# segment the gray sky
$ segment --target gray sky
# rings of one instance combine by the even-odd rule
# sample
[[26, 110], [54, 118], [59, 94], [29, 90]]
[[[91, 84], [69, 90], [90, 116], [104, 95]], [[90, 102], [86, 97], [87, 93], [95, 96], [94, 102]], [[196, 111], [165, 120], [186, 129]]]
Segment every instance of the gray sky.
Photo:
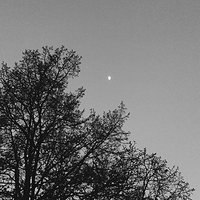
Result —
[[[124, 127], [132, 132], [131, 139], [136, 141], [140, 148], [147, 147], [149, 152], [156, 152], [171, 165], [178, 165], [185, 179], [190, 183], [191, 187], [195, 187], [194, 200], [197, 200], [200, 195], [199, 181], [200, 177], [200, 57], [200, 0], [194, 0], [64, 0], [12, 0], [2, 1], [0, 3], [0, 60], [7, 62], [10, 66], [21, 58], [21, 52], [25, 49], [39, 49], [46, 45], [57, 47], [63, 44], [68, 48], [76, 50], [78, 54], [83, 56], [80, 78], [73, 80], [71, 86], [75, 88], [83, 85], [86, 89], [86, 95], [83, 100], [82, 107], [93, 108], [100, 113], [109, 109], [115, 109], [122, 99], [131, 114], [130, 118]], [[106, 79], [108, 75], [112, 76], [111, 80]]]

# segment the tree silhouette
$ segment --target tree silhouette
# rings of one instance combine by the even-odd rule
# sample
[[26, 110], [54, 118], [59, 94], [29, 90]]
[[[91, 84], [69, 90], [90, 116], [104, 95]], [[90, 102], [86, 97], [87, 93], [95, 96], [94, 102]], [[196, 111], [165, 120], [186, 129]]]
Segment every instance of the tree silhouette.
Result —
[[184, 182], [177, 169], [167, 167], [165, 162], [154, 154], [148, 155], [145, 150], [140, 150], [136, 148], [134, 143], [128, 141], [128, 133], [123, 130], [123, 125], [128, 116], [123, 102], [115, 111], [104, 112], [103, 116], [99, 116], [92, 109], [88, 117], [83, 117], [83, 111], [79, 109], [80, 101], [85, 91], [82, 87], [73, 92], [69, 92], [68, 83], [70, 79], [79, 75], [81, 58], [74, 52], [63, 47], [55, 49], [44, 46], [41, 53], [37, 50], [26, 50], [23, 54], [22, 60], [11, 69], [4, 62], [0, 71], [0, 190], [0, 199], [29, 200], [66, 200], [119, 199], [189, 199], [193, 190]]
[[[179, 200], [186, 199], [190, 199], [191, 193], [195, 190], [190, 188], [188, 183], [184, 181], [184, 180], [178, 168], [174, 166], [171, 168], [167, 166], [167, 161], [162, 159], [154, 154], [147, 154], [146, 149], [142, 150], [138, 150], [138, 155], [139, 153], [137, 165], [128, 170], [135, 172], [133, 176], [128, 177], [132, 180], [134, 190], [133, 191], [135, 198], [132, 199], [144, 200], [142, 199], [156, 200], [165, 199], [169, 200], [172, 199]], [[136, 155], [132, 154], [131, 156], [127, 156], [130, 158]]]

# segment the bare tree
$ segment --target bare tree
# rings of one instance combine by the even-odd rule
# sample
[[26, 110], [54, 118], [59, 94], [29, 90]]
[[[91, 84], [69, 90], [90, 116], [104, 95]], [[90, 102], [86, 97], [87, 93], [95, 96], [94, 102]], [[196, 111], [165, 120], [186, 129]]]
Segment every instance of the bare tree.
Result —
[[138, 150], [134, 144], [129, 143], [128, 138], [129, 133], [123, 130], [123, 125], [128, 116], [125, 111], [125, 107], [122, 102], [116, 110], [107, 112], [100, 116], [92, 110], [88, 117], [83, 117], [83, 111], [79, 109], [80, 101], [85, 91], [82, 87], [71, 93], [68, 86], [69, 79], [78, 76], [81, 57], [77, 55], [75, 51], [70, 51], [63, 47], [55, 49], [44, 46], [41, 53], [37, 50], [26, 50], [23, 54], [22, 60], [11, 69], [4, 62], [0, 71], [0, 190], [0, 199], [29, 200], [82, 200], [103, 199], [107, 200], [124, 199], [179, 199], [189, 200], [191, 191], [176, 168], [169, 169], [164, 161], [154, 155], [149, 155], [144, 151]]
[[183, 177], [179, 171], [178, 167], [173, 166], [171, 168], [167, 166], [167, 161], [162, 159], [154, 154], [148, 154], [145, 149], [143, 150], [138, 150], [140, 155], [138, 160], [138, 164], [134, 166], [133, 171], [136, 171], [136, 176], [129, 178], [133, 180], [134, 189], [133, 193], [135, 193], [135, 198], [133, 199], [144, 200], [144, 199], [159, 200], [187, 200], [191, 199], [191, 195], [194, 190], [190, 188], [188, 183], [184, 181]]

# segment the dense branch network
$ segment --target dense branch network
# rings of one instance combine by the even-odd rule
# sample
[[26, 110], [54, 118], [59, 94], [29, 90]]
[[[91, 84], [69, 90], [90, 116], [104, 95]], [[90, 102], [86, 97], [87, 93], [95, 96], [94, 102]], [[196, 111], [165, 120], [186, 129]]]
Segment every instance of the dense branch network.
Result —
[[176, 167], [171, 168], [167, 167], [167, 162], [154, 154], [147, 154], [146, 149], [140, 150], [128, 140], [129, 132], [123, 131], [123, 125], [128, 117], [125, 106], [122, 102], [116, 110], [107, 112], [100, 116], [93, 111], [87, 117], [83, 117], [84, 112], [79, 109], [81, 99], [84, 95], [85, 90], [81, 87], [74, 92], [69, 92], [68, 83], [71, 78], [77, 77], [80, 71], [79, 67], [81, 58], [74, 52], [63, 47], [55, 49], [44, 46], [41, 53], [37, 50], [26, 50], [23, 54], [22, 60], [11, 69], [4, 62], [0, 71], [0, 186], [0, 199], [27, 200], [90, 200], [94, 199], [101, 200], [129, 199], [142, 200], [146, 199], [165, 200], [189, 200], [193, 190], [184, 180]]

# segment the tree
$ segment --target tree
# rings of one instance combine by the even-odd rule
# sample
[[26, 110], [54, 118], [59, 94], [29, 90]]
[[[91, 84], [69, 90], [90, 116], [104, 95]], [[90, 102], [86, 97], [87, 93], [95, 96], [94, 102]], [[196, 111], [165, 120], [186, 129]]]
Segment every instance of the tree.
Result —
[[11, 69], [4, 62], [0, 71], [0, 182], [0, 198], [4, 199], [25, 200], [72, 200], [83, 199], [87, 200], [94, 199], [152, 199], [189, 199], [192, 191], [179, 174], [177, 169], [170, 169], [166, 167], [166, 162], [155, 156], [154, 154], [150, 155], [136, 148], [134, 143], [128, 141], [129, 132], [123, 131], [123, 125], [128, 116], [123, 102], [113, 111], [105, 112], [101, 117], [92, 110], [88, 117], [83, 116], [84, 111], [79, 109], [81, 99], [84, 95], [85, 90], [81, 87], [74, 92], [67, 91], [70, 78], [78, 77], [81, 58], [74, 51], [70, 51], [63, 47], [55, 49], [44, 46], [41, 53], [37, 50], [26, 50], [23, 54], [22, 60]]
[[[138, 150], [138, 163], [133, 168], [129, 169], [134, 172], [134, 176], [130, 176], [131, 182], [134, 186], [133, 185], [134, 191], [135, 199], [141, 200], [139, 199], [159, 200], [163, 199], [170, 200], [182, 200], [191, 199], [191, 193], [195, 190], [190, 188], [188, 183], [184, 181], [184, 180], [178, 168], [174, 166], [171, 168], [167, 166], [167, 161], [162, 159], [154, 154], [147, 154], [146, 149], [142, 150]], [[136, 155], [132, 154], [129, 158]]]
[[[118, 154], [107, 153], [105, 151], [102, 158], [102, 154], [98, 154], [93, 157], [93, 161], [89, 166], [90, 171], [89, 175], [90, 179], [87, 179], [87, 186], [90, 185], [90, 191], [94, 192], [85, 193], [84, 199], [118, 199], [122, 200], [126, 199], [143, 200], [187, 200], [191, 199], [191, 195], [194, 190], [190, 188], [188, 183], [184, 181], [184, 180], [178, 168], [174, 166], [171, 168], [167, 166], [167, 161], [162, 159], [154, 154], [147, 154], [146, 149], [142, 150], [136, 148], [135, 144], [130, 142], [129, 145], [124, 146]], [[97, 198], [94, 198], [93, 194], [97, 194]]]

